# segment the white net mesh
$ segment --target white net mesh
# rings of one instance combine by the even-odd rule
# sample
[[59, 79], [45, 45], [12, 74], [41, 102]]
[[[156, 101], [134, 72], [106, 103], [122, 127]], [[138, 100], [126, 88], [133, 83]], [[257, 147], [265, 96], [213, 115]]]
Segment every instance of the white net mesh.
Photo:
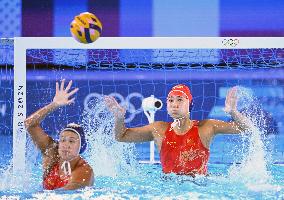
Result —
[[[55, 81], [64, 78], [74, 80], [74, 87], [79, 87], [80, 91], [76, 96], [76, 102], [74, 106], [64, 108], [54, 114], [44, 121], [43, 125], [49, 133], [54, 134], [60, 132], [62, 124], [74, 121], [81, 121], [83, 110], [88, 108], [87, 103], [93, 99], [102, 95], [111, 95], [128, 108], [126, 118], [127, 126], [132, 127], [146, 125], [148, 121], [141, 108], [141, 102], [143, 98], [154, 95], [165, 103], [167, 93], [173, 85], [180, 83], [190, 86], [193, 96], [194, 105], [191, 117], [198, 120], [213, 118], [227, 121], [231, 119], [222, 110], [227, 89], [232, 86], [239, 85], [250, 88], [263, 104], [263, 108], [272, 116], [269, 120], [269, 129], [271, 134], [278, 134], [283, 128], [283, 112], [278, 113], [275, 109], [280, 109], [283, 105], [283, 65], [284, 49], [235, 49], [231, 50], [219, 49], [159, 49], [103, 50], [53, 49], [27, 50], [27, 65], [28, 69], [27, 76], [27, 90], [29, 102], [28, 113], [32, 112], [51, 101], [54, 94]], [[223, 151], [222, 156], [213, 153], [211, 162], [232, 162], [230, 147], [224, 144], [218, 147], [216, 151]], [[136, 144], [139, 153], [138, 160], [149, 160], [149, 143]], [[167, 114], [165, 107], [156, 113], [156, 120], [167, 121], [173, 120]], [[158, 151], [154, 159], [159, 160]], [[226, 137], [219, 139], [225, 141]], [[277, 105], [272, 107], [271, 103]]]

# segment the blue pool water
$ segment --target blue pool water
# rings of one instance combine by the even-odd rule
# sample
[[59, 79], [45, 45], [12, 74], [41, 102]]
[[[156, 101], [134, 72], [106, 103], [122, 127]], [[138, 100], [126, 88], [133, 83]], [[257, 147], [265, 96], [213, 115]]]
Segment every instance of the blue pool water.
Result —
[[[210, 175], [207, 177], [197, 177], [196, 179], [186, 176], [167, 175], [163, 174], [159, 164], [154, 165], [134, 163], [126, 168], [120, 168], [117, 173], [113, 173], [112, 165], [107, 165], [104, 163], [93, 166], [96, 173], [96, 181], [93, 187], [72, 191], [43, 191], [41, 184], [41, 176], [42, 176], [39, 153], [35, 151], [34, 154], [38, 154], [33, 162], [31, 173], [30, 177], [26, 176], [13, 178], [8, 170], [4, 170], [5, 176], [4, 176], [2, 166], [7, 166], [11, 157], [11, 151], [9, 147], [11, 137], [1, 136], [1, 166], [2, 170], [0, 184], [0, 199], [85, 199], [91, 199], [95, 198], [104, 199], [127, 199], [131, 198], [148, 199], [159, 199], [163, 198], [174, 199], [284, 199], [284, 165], [277, 161], [283, 159], [280, 154], [273, 153], [272, 158], [270, 158], [273, 162], [268, 161], [266, 171], [269, 175], [268, 180], [263, 171], [257, 171], [253, 169], [248, 169], [242, 172], [242, 168], [232, 173], [232, 162], [234, 158], [228, 158], [234, 155], [240, 145], [238, 141], [239, 136], [228, 135], [216, 138], [211, 147], [211, 156], [209, 166]], [[277, 140], [274, 140], [274, 148], [283, 143], [283, 137], [277, 135]], [[257, 170], [259, 163], [252, 163]], [[246, 176], [238, 177], [242, 173], [246, 173]], [[103, 167], [105, 170], [104, 174], [100, 172]], [[230, 147], [236, 149], [229, 152]], [[85, 157], [88, 161], [93, 159]], [[221, 156], [224, 159], [222, 164]], [[241, 162], [235, 166], [240, 166]], [[144, 144], [145, 148], [149, 146]], [[217, 160], [219, 155], [219, 161]]]
[[119, 176], [114, 178], [104, 176], [96, 177], [96, 181], [95, 186], [92, 187], [74, 191], [42, 191], [39, 186], [35, 189], [27, 192], [15, 191], [1, 191], [0, 195], [12, 198], [12, 197], [24, 199], [44, 199], [57, 197], [61, 199], [73, 199], [108, 198], [131, 198], [138, 197], [142, 199], [158, 199], [168, 197], [169, 199], [173, 198], [196, 199], [196, 198], [203, 199], [278, 199], [284, 198], [284, 183], [283, 179], [284, 167], [273, 165], [271, 168], [274, 178], [273, 182], [262, 185], [250, 183], [245, 184], [237, 181], [233, 181], [227, 176], [228, 165], [216, 164], [209, 164], [210, 176], [197, 178], [195, 179], [185, 176], [166, 175], [162, 174], [160, 165], [148, 165], [144, 164], [139, 166], [137, 174], [132, 176]]

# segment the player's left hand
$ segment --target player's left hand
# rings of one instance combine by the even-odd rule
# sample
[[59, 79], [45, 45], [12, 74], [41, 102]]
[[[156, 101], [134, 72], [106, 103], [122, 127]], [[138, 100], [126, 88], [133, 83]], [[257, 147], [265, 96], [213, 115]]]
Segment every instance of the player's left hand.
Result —
[[235, 111], [237, 111], [237, 103], [238, 99], [237, 92], [238, 88], [239, 87], [235, 86], [231, 88], [230, 88], [227, 93], [226, 97], [225, 106], [223, 110], [227, 113], [231, 113]]

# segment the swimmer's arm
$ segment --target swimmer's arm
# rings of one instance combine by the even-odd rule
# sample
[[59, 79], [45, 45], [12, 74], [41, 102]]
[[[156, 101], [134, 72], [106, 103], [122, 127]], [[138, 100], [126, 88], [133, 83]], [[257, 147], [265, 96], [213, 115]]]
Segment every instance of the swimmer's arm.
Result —
[[115, 134], [115, 138], [117, 141], [124, 142], [141, 142], [152, 141], [153, 139], [153, 135], [152, 133], [153, 129], [152, 125], [147, 125], [142, 127], [132, 128], [126, 128], [125, 125], [125, 114], [126, 110], [120, 105], [119, 104], [114, 97], [110, 96], [105, 96], [104, 99], [106, 105], [111, 113], [113, 113], [115, 120], [115, 126], [114, 130]]
[[116, 118], [115, 121], [115, 139], [120, 142], [145, 142], [154, 140], [152, 132], [153, 130], [153, 124], [155, 123], [140, 127], [131, 128], [127, 128], [125, 127], [124, 118]]
[[44, 132], [40, 125], [41, 121], [49, 114], [55, 110], [62, 106], [69, 105], [74, 102], [74, 98], [70, 99], [72, 95], [74, 95], [78, 90], [78, 88], [75, 89], [71, 91], [69, 91], [72, 85], [72, 81], [71, 79], [65, 89], [64, 83], [65, 85], [65, 79], [63, 79], [60, 84], [56, 81], [56, 92], [52, 102], [34, 113], [25, 120], [25, 126], [27, 130], [36, 144], [41, 150], [44, 154], [45, 151], [50, 145], [55, 143], [55, 141]]
[[207, 120], [210, 125], [211, 126], [213, 131], [213, 135], [220, 134], [227, 134], [225, 133], [232, 134], [237, 134], [241, 133], [245, 131], [252, 130], [253, 128], [252, 122], [247, 118], [237, 111], [235, 111], [231, 113], [232, 118], [233, 116], [234, 121], [230, 122], [227, 122], [219, 120]]
[[241, 127], [236, 124], [236, 122], [227, 122], [219, 120], [206, 120], [210, 127], [211, 127], [212, 133], [211, 135], [213, 136], [219, 134], [237, 134], [242, 132], [244, 130]]
[[56, 103], [53, 102], [40, 109], [31, 115], [24, 121], [26, 129], [32, 138], [32, 139], [43, 153], [50, 144], [56, 142], [49, 136], [43, 130], [40, 124], [43, 119], [49, 114], [55, 110], [59, 107]]
[[234, 121], [232, 122], [227, 122], [216, 120], [213, 121], [213, 126], [214, 132], [215, 134], [220, 133], [240, 133], [246, 130], [250, 130], [254, 127], [253, 126], [250, 120], [239, 112], [237, 109], [237, 104], [238, 98], [237, 94], [238, 88], [236, 86], [229, 89], [227, 94], [226, 97], [224, 111], [229, 114], [230, 114]]
[[70, 180], [67, 185], [66, 185], [62, 188], [65, 190], [72, 190], [77, 189], [88, 186], [92, 186], [94, 182], [94, 174], [92, 168], [88, 166], [82, 166], [72, 172]]

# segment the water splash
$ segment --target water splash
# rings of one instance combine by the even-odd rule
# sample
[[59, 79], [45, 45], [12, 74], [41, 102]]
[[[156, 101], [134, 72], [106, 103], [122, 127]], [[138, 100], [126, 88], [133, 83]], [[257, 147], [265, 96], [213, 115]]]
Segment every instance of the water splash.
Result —
[[37, 172], [41, 170], [41, 165], [38, 165], [38, 161], [37, 160], [38, 156], [40, 153], [34, 145], [30, 136], [27, 136], [26, 151], [26, 163], [21, 163], [23, 164], [21, 165], [25, 165], [25, 169], [24, 174], [22, 171], [18, 172], [13, 171], [13, 165], [12, 158], [9, 162], [10, 164], [4, 168], [0, 170], [0, 191], [4, 191], [10, 193], [18, 193], [29, 192], [37, 190], [42, 187], [41, 186], [40, 184], [42, 176], [38, 176], [38, 173], [34, 173], [36, 170]]
[[268, 155], [266, 151], [265, 142], [264, 144], [266, 134], [264, 125], [265, 119], [264, 113], [257, 100], [249, 89], [241, 87], [238, 87], [238, 108], [250, 121], [250, 129], [241, 134], [243, 140], [248, 142], [243, 146], [243, 150], [244, 154], [240, 165], [235, 164], [229, 168], [229, 176], [230, 180], [244, 183], [248, 186], [254, 184], [266, 184], [272, 181], [272, 177], [268, 169]]
[[86, 137], [88, 141], [88, 148], [84, 156], [88, 160], [90, 164], [93, 168], [96, 176], [108, 176], [113, 177], [134, 174], [136, 174], [137, 165], [138, 163], [135, 158], [136, 153], [134, 144], [124, 143], [116, 141], [114, 137], [114, 119], [111, 113], [109, 113], [105, 105], [102, 97], [97, 97], [88, 102], [88, 110], [84, 110], [82, 123], [83, 127], [86, 132]]

